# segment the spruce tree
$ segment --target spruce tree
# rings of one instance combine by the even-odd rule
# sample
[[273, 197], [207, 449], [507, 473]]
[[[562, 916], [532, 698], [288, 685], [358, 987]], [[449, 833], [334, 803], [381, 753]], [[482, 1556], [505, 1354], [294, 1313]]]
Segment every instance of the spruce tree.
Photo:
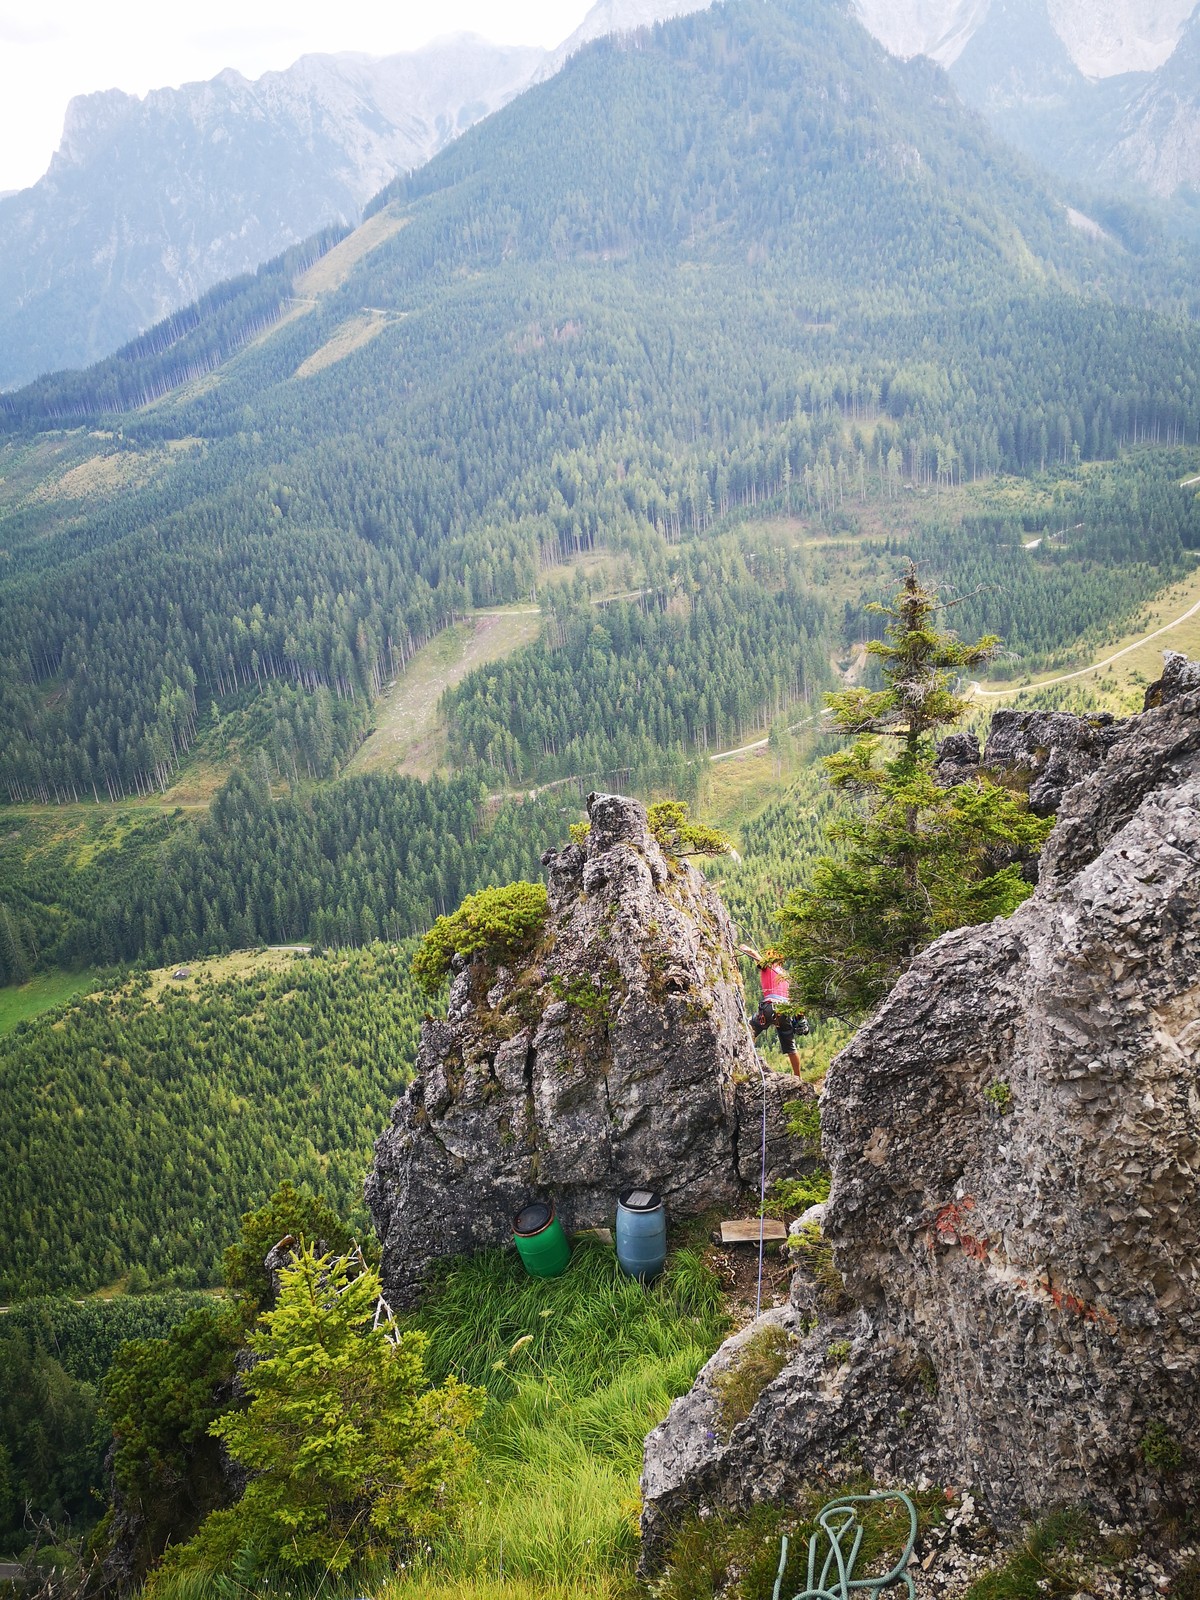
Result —
[[454, 1510], [474, 1455], [465, 1433], [481, 1413], [484, 1394], [453, 1379], [429, 1388], [424, 1377], [425, 1334], [398, 1331], [380, 1305], [380, 1280], [359, 1256], [319, 1256], [306, 1245], [282, 1272], [278, 1301], [247, 1342], [257, 1359], [240, 1378], [249, 1405], [217, 1418], [209, 1432], [222, 1439], [231, 1458], [251, 1474], [238, 1503], [210, 1514], [193, 1540], [171, 1552], [161, 1571], [226, 1570], [234, 1563], [265, 1573], [277, 1568], [338, 1574], [362, 1559], [389, 1555], [414, 1537], [430, 1535]]
[[858, 687], [826, 696], [839, 730], [855, 739], [850, 748], [825, 762], [833, 787], [866, 800], [865, 813], [836, 822], [826, 832], [845, 852], [818, 859], [808, 885], [792, 893], [781, 910], [782, 950], [792, 972], [794, 1000], [817, 1014], [850, 1018], [862, 1015], [880, 1001], [915, 955], [942, 932], [1011, 913], [1032, 892], [1019, 863], [1040, 848], [1053, 822], [1035, 817], [1020, 798], [984, 775], [944, 788], [934, 774], [934, 733], [960, 720], [969, 704], [954, 688], [959, 674], [990, 659], [1000, 642], [992, 635], [968, 644], [936, 624], [948, 605], [922, 585], [912, 565], [892, 605], [871, 604], [870, 611], [889, 617], [884, 636], [866, 647], [880, 661], [884, 686], [877, 690]]

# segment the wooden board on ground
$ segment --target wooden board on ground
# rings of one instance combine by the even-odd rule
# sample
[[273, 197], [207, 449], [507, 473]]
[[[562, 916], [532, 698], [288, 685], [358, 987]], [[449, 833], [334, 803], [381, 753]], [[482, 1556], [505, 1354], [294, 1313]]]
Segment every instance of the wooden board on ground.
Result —
[[767, 1242], [778, 1242], [787, 1241], [787, 1227], [781, 1220], [769, 1219], [755, 1219], [723, 1221], [720, 1226], [720, 1243], [725, 1244], [747, 1242], [757, 1244], [760, 1237], [760, 1226], [762, 1239]]
[[613, 1235], [612, 1230], [606, 1227], [596, 1227], [582, 1230], [583, 1236], [594, 1238], [607, 1245], [613, 1245]]

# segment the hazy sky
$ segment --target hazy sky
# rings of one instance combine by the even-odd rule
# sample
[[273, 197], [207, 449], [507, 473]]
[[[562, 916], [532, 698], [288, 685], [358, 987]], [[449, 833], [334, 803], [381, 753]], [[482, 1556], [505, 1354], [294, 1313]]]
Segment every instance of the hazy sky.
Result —
[[66, 102], [76, 94], [114, 87], [141, 94], [152, 88], [209, 78], [226, 66], [251, 77], [286, 66], [306, 52], [352, 50], [381, 54], [414, 48], [442, 34], [472, 30], [499, 42], [557, 45], [580, 23], [590, 0], [438, 0], [434, 4], [400, 0], [392, 6], [357, 0], [207, 0], [176, 7], [168, 0], [56, 0], [37, 8], [22, 0], [0, 0], [0, 192], [29, 185], [42, 175], [60, 138]]

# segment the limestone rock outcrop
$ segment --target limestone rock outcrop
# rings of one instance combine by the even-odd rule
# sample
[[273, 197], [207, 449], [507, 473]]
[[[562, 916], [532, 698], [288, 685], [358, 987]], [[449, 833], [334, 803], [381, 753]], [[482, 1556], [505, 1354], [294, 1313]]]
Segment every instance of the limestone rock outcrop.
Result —
[[1106, 758], [1117, 732], [1114, 718], [1108, 712], [1085, 718], [1068, 712], [1005, 710], [996, 711], [982, 752], [975, 733], [953, 733], [938, 743], [935, 775], [944, 788], [985, 775], [1026, 792], [1031, 810], [1040, 817], [1055, 815], [1067, 789], [1097, 769]]
[[1200, 694], [1189, 673], [1172, 664], [1158, 706], [1116, 726], [1080, 730], [1073, 746], [1092, 770], [1062, 793], [1034, 895], [1009, 919], [948, 934], [927, 949], [831, 1068], [822, 1102], [823, 1136], [834, 1179], [823, 1231], [848, 1299], [829, 1310], [808, 1291], [791, 1296], [797, 1312], [818, 1305], [795, 1355], [729, 1437], [694, 1435], [695, 1403], [685, 1397], [646, 1444], [643, 1531], [650, 1559], [677, 1514], [709, 1504], [742, 1507], [856, 1467], [883, 1483], [928, 1482], [976, 1486], [1000, 1526], [1056, 1504], [1085, 1502], [1107, 1515], [1146, 1524], [1170, 1501], [1195, 1504], [1200, 1494], [1200, 928]]
[[1200, 662], [1190, 661], [1182, 652], [1165, 651], [1163, 675], [1146, 689], [1143, 710], [1152, 709], [1179, 697], [1200, 690]]
[[593, 795], [588, 802], [590, 828], [586, 841], [546, 855], [550, 914], [544, 938], [527, 960], [499, 970], [480, 957], [456, 965], [446, 1018], [423, 1023], [415, 1080], [394, 1107], [390, 1125], [378, 1140], [365, 1194], [381, 1242], [384, 1291], [395, 1305], [413, 1301], [433, 1260], [508, 1241], [515, 1212], [532, 1198], [551, 1198], [568, 1230], [612, 1224], [618, 1192], [637, 1185], [660, 1191], [673, 1217], [736, 1204], [759, 1184], [764, 1094], [767, 1114], [768, 1179], [801, 1171], [806, 1163], [786, 1131], [785, 1103], [811, 1093], [789, 1076], [760, 1075], [747, 1024], [732, 923], [720, 900], [694, 866], [668, 859], [648, 827], [644, 807], [615, 795]]
[[1108, 712], [1087, 718], [1064, 712], [1001, 710], [994, 715], [981, 762], [983, 770], [1027, 789], [1030, 809], [1043, 818], [1057, 813], [1066, 790], [1102, 765], [1117, 734], [1114, 719]]

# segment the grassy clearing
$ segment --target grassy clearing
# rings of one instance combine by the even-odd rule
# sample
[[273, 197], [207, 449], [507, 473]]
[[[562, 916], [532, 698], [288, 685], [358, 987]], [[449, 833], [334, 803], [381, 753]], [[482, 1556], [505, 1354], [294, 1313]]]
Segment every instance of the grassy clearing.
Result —
[[52, 486], [94, 454], [95, 448], [83, 430], [77, 432], [58, 434], [32, 441], [10, 440], [0, 445], [0, 507], [11, 510], [36, 501], [52, 498]]
[[78, 973], [55, 972], [39, 975], [20, 985], [0, 988], [0, 1036], [4, 1035], [18, 1024], [66, 1002], [80, 994], [88, 992], [94, 987], [94, 976], [91, 968]]
[[[611, 1248], [587, 1238], [576, 1240], [571, 1265], [558, 1280], [529, 1279], [513, 1252], [494, 1251], [455, 1263], [410, 1323], [429, 1334], [427, 1368], [435, 1381], [451, 1372], [488, 1390], [488, 1405], [475, 1433], [478, 1454], [463, 1515], [454, 1530], [418, 1547], [392, 1573], [366, 1572], [320, 1586], [322, 1600], [369, 1594], [377, 1600], [630, 1600], [647, 1592], [636, 1583], [638, 1483], [645, 1434], [663, 1418], [672, 1398], [685, 1391], [726, 1330], [718, 1280], [693, 1250], [676, 1249], [660, 1282], [645, 1288], [620, 1274]], [[228, 1600], [239, 1576], [179, 1573], [156, 1588], [156, 1600]], [[254, 1592], [268, 1600], [315, 1600], [319, 1582], [254, 1579]]]
[[777, 772], [772, 752], [764, 748], [726, 761], [705, 764], [701, 772], [696, 814], [723, 831], [734, 833], [740, 825], [759, 813], [770, 800], [781, 797], [787, 789], [788, 777]]
[[329, 340], [306, 358], [292, 375], [297, 379], [304, 379], [336, 363], [371, 341], [394, 320], [381, 312], [361, 311], [339, 326]]
[[[253, 349], [266, 344], [281, 330], [300, 318], [310, 314], [320, 298], [333, 293], [346, 281], [355, 265], [366, 255], [393, 236], [410, 220], [385, 210], [370, 219], [323, 256], [294, 281], [292, 304], [280, 318], [251, 341], [246, 348]], [[172, 402], [184, 395], [196, 394], [219, 383], [224, 375], [225, 364], [168, 397]]]
[[104, 851], [116, 849], [136, 827], [161, 814], [162, 806], [139, 803], [97, 806], [86, 801], [76, 805], [45, 805], [33, 804], [0, 806], [0, 861], [8, 847], [31, 862], [51, 856], [64, 844], [68, 847], [70, 865], [77, 870], [84, 868]]
[[354, 266], [368, 254], [401, 230], [411, 219], [396, 214], [388, 207], [370, 218], [310, 267], [295, 282], [295, 293], [298, 298], [313, 297], [333, 292], [345, 282]]
[[[167, 989], [179, 994], [195, 996], [199, 993], [201, 981], [206, 978], [216, 982], [283, 970], [297, 958], [298, 951], [284, 949], [242, 950], [189, 963], [186, 968], [191, 977], [181, 981], [172, 977], [179, 965], [153, 970], [143, 996], [147, 1004], [156, 1003]], [[95, 969], [89, 968], [77, 973], [58, 971], [38, 975], [23, 984], [0, 988], [0, 1037], [12, 1030], [16, 1025], [76, 998], [96, 991], [100, 978]]]
[[554, 1600], [566, 1595], [618, 1600], [636, 1591], [638, 1484], [645, 1434], [663, 1418], [672, 1398], [685, 1391], [726, 1330], [718, 1281], [696, 1252], [677, 1250], [661, 1283], [646, 1289], [619, 1274], [611, 1248], [587, 1239], [577, 1241], [571, 1266], [559, 1280], [529, 1279], [512, 1253], [494, 1252], [456, 1266], [417, 1321], [430, 1335], [430, 1364], [436, 1377], [450, 1372], [487, 1387], [491, 1399], [478, 1435], [480, 1457], [469, 1505], [457, 1531], [426, 1552], [420, 1568], [382, 1591], [387, 1600], [443, 1595], [452, 1600]]
[[445, 766], [446, 730], [438, 709], [442, 692], [455, 685], [473, 668], [501, 658], [537, 638], [541, 614], [526, 606], [482, 614], [441, 632], [411, 660], [403, 674], [375, 705], [372, 730], [345, 770], [353, 774], [385, 769], [426, 779]]
[[1049, 671], [1009, 685], [997, 680], [981, 685], [983, 703], [989, 707], [1012, 700], [1019, 704], [1023, 694], [1060, 686], [1081, 691], [1095, 706], [1124, 716], [1140, 707], [1143, 688], [1161, 675], [1163, 652], [1174, 649], [1194, 658], [1200, 656], [1200, 611], [1184, 621], [1177, 620], [1200, 602], [1200, 567], [1186, 579], [1163, 591], [1140, 615], [1135, 628], [1102, 651], [1094, 664], [1083, 660], [1067, 673]]
[[[201, 984], [206, 980], [216, 983], [249, 977], [252, 973], [263, 976], [286, 969], [299, 957], [295, 949], [263, 949], [234, 951], [227, 954], [153, 970], [148, 974], [149, 984], [142, 993], [146, 1004], [156, 1003], [167, 990], [193, 998], [200, 994]], [[177, 971], [186, 971], [191, 975], [182, 981], [172, 976]]]
[[228, 779], [236, 762], [232, 760], [225, 762], [201, 759], [185, 762], [176, 773], [170, 787], [162, 794], [162, 808], [172, 810], [177, 806], [186, 809], [207, 809], [218, 791]]
[[606, 546], [598, 544], [563, 562], [542, 568], [538, 578], [539, 591], [550, 585], [572, 582], [581, 572], [587, 580], [594, 600], [609, 598], [633, 587], [635, 570], [630, 557], [615, 553]]

